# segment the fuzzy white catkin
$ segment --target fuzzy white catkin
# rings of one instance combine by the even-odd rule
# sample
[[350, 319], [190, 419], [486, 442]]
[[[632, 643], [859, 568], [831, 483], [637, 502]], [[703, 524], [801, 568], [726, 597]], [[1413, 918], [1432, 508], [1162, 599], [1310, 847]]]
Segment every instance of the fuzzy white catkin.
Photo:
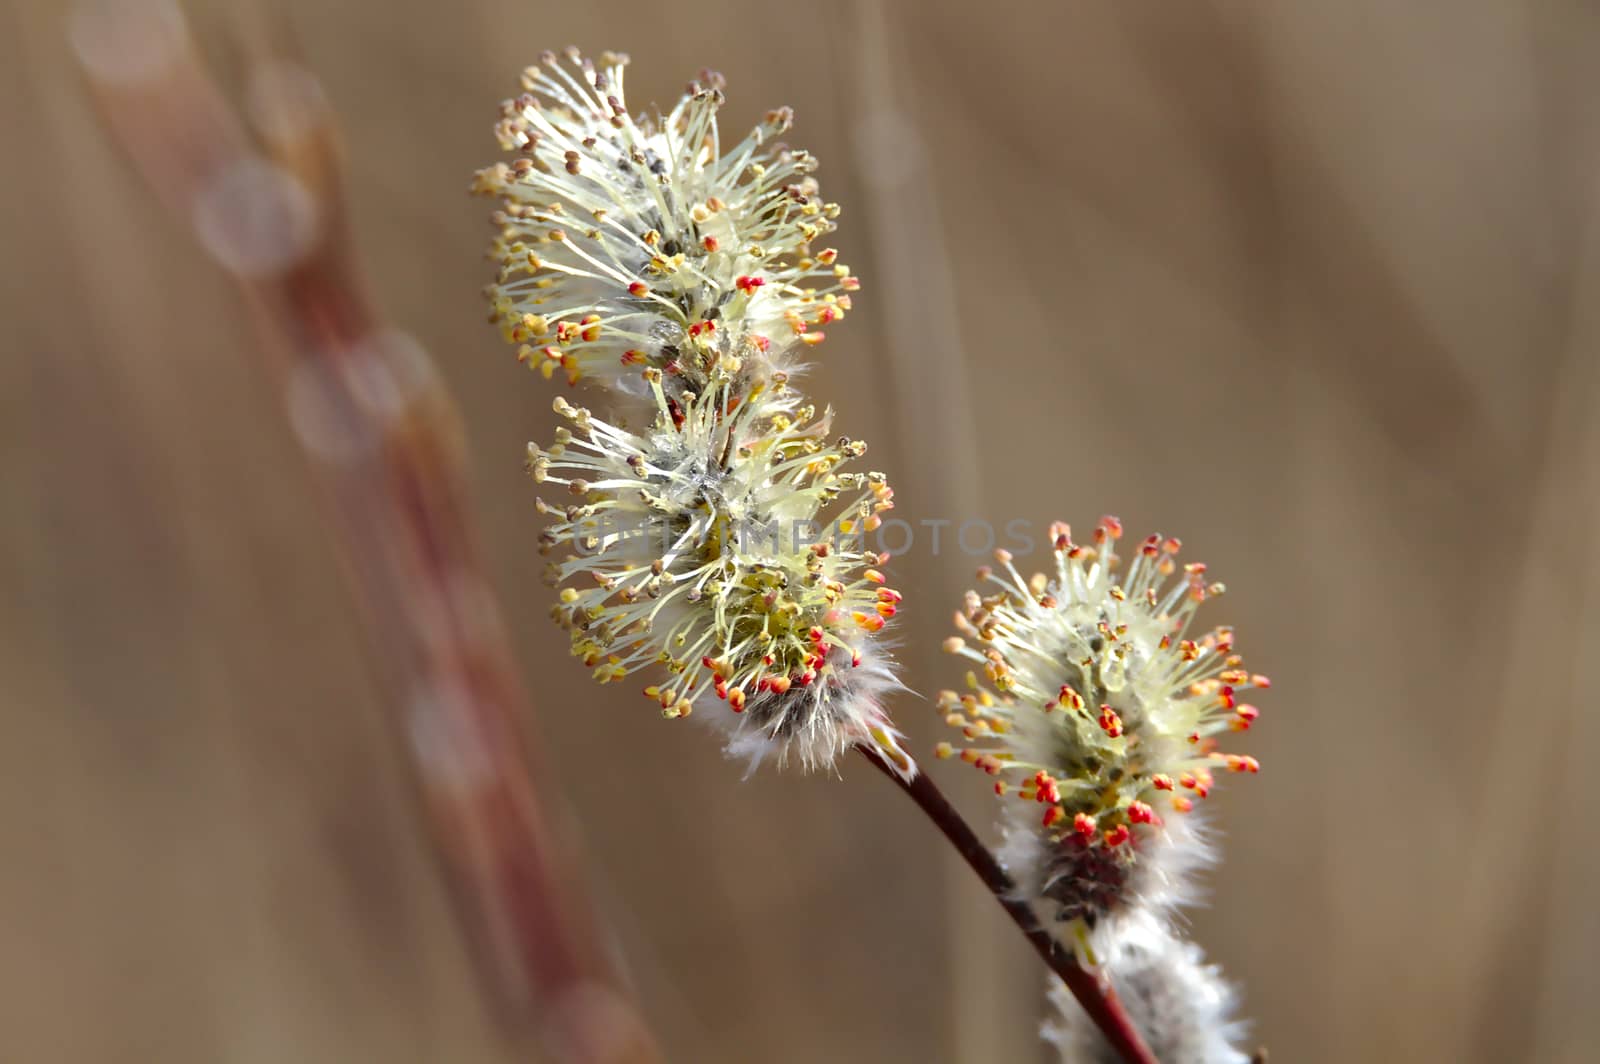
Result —
[[961, 635], [947, 640], [946, 650], [972, 664], [962, 689], [941, 692], [940, 707], [970, 745], [940, 744], [940, 757], [959, 757], [994, 779], [994, 792], [1007, 800], [1007, 843], [1001, 859], [1047, 923], [1054, 923], [1100, 952], [1121, 938], [1120, 923], [1147, 914], [1164, 915], [1193, 899], [1193, 874], [1216, 859], [1196, 806], [1213, 791], [1216, 772], [1255, 773], [1256, 758], [1219, 751], [1216, 737], [1247, 730], [1259, 714], [1244, 693], [1271, 685], [1267, 677], [1244, 670], [1231, 628], [1197, 629], [1199, 607], [1224, 591], [1198, 562], [1179, 566], [1180, 541], [1155, 534], [1143, 540], [1125, 567], [1115, 549], [1122, 522], [1108, 515], [1095, 528], [1092, 544], [1074, 544], [1068, 525], [1052, 527], [1055, 572], [1024, 578], [1004, 551], [978, 574], [987, 593], [969, 592], [955, 619]]
[[551, 522], [540, 540], [558, 596], [552, 615], [598, 683], [648, 679], [642, 690], [669, 719], [693, 714], [717, 728], [733, 756], [822, 769], [854, 745], [872, 747], [905, 776], [915, 772], [882, 703], [898, 683], [881, 631], [900, 603], [867, 543], [894, 494], [882, 473], [845, 468], [866, 454], [865, 442], [832, 434], [830, 411], [809, 401], [790, 381], [804, 367], [798, 356], [848, 311], [859, 284], [831, 247], [813, 250], [811, 242], [834, 230], [839, 207], [820, 200], [813, 156], [777, 142], [793, 118], [787, 108], [771, 111], [745, 138], [725, 145], [716, 121], [723, 99], [721, 76], [704, 71], [666, 115], [631, 115], [623, 91], [627, 57], [606, 52], [597, 63], [570, 49], [546, 54], [523, 74], [523, 94], [502, 104], [497, 138], [516, 158], [479, 171], [474, 191], [498, 199], [490, 316], [527, 366], [604, 396], [610, 408], [595, 414], [558, 397], [554, 407], [569, 423], [548, 447], [529, 446], [529, 472], [551, 494], [537, 503]]
[[[1246, 1033], [1245, 1024], [1234, 1016], [1238, 998], [1216, 965], [1206, 964], [1200, 947], [1177, 937], [1154, 917], [1125, 923], [1124, 934], [1105, 963], [1105, 971], [1136, 1028], [1161, 1064], [1248, 1064], [1249, 1056], [1237, 1046]], [[1118, 1064], [1122, 1060], [1059, 981], [1055, 981], [1049, 994], [1052, 1016], [1043, 1027], [1043, 1038], [1055, 1047], [1060, 1064]]]
[[779, 142], [793, 120], [789, 108], [774, 109], [742, 140], [723, 142], [716, 116], [724, 100], [721, 76], [705, 70], [665, 116], [629, 113], [623, 87], [627, 56], [608, 52], [595, 62], [570, 48], [562, 57], [550, 52], [523, 74], [524, 94], [503, 103], [496, 137], [516, 158], [479, 171], [473, 190], [500, 201], [491, 255], [500, 267], [487, 291], [492, 319], [531, 369], [638, 395], [640, 367], [661, 369], [669, 396], [680, 388], [705, 394], [715, 369], [734, 361], [777, 370], [796, 368], [790, 348], [814, 346], [849, 309], [859, 283], [831, 248], [812, 249], [811, 242], [833, 231], [840, 208], [819, 198], [814, 156]]

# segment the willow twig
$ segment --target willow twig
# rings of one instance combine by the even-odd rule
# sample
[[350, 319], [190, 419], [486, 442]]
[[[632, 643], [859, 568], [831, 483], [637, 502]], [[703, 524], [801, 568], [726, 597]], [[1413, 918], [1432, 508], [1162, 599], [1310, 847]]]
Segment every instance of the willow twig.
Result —
[[176, 216], [192, 222], [203, 246], [241, 288], [261, 342], [240, 344], [241, 353], [264, 355], [328, 504], [364, 612], [373, 661], [393, 696], [395, 730], [410, 757], [436, 844], [465, 924], [502, 1013], [542, 1034], [552, 1058], [571, 1064], [649, 1064], [661, 1058], [616, 966], [610, 940], [579, 883], [575, 853], [558, 830], [520, 725], [530, 710], [481, 564], [463, 486], [459, 424], [454, 406], [417, 343], [387, 327], [368, 299], [340, 193], [342, 173], [335, 126], [312, 75], [294, 60], [251, 56], [251, 135], [199, 63], [174, 4], [120, 1], [81, 8], [73, 26], [74, 43], [105, 121], [157, 196]]
[[1073, 952], [1064, 948], [1040, 926], [1030, 906], [1022, 899], [1009, 875], [926, 773], [918, 771], [908, 778], [873, 748], [857, 746], [867, 760], [904, 791], [931, 820], [971, 868], [1051, 970], [1059, 976], [1103, 1034], [1128, 1064], [1158, 1064], [1128, 1016], [1114, 990], [1103, 977], [1083, 967]]

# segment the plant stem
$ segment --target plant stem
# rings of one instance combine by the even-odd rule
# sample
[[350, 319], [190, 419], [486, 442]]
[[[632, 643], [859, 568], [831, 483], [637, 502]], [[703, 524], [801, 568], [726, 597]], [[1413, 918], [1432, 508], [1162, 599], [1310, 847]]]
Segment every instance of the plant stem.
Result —
[[919, 771], [908, 780], [873, 748], [858, 746], [863, 756], [902, 789], [941, 831], [1014, 922], [1050, 969], [1059, 976], [1106, 1038], [1128, 1064], [1158, 1064], [1130, 1020], [1113, 988], [1105, 979], [1080, 965], [1075, 954], [1063, 947], [1039, 925], [1030, 906], [1018, 896], [1014, 882], [929, 776]]
[[248, 66], [259, 142], [220, 94], [176, 16], [159, 5], [118, 2], [80, 10], [75, 37], [91, 88], [109, 126], [160, 200], [198, 229], [205, 245], [241, 286], [262, 340], [239, 351], [262, 356], [297, 417], [291, 420], [328, 503], [364, 613], [373, 666], [392, 694], [392, 726], [416, 772], [420, 803], [486, 981], [512, 1030], [541, 1038], [546, 1059], [568, 1064], [657, 1064], [663, 1057], [636, 1007], [595, 906], [581, 884], [577, 854], [521, 722], [533, 716], [476, 543], [465, 487], [460, 424], [453, 402], [419, 348], [390, 331], [369, 299], [341, 196], [337, 131], [309, 72], [291, 55], [268, 55], [266, 33], [253, 37]]

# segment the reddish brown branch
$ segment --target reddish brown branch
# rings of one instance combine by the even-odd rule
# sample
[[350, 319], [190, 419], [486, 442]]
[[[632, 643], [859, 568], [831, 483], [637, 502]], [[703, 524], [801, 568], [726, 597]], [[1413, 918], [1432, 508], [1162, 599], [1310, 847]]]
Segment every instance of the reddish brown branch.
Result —
[[462, 916], [498, 1000], [510, 1017], [537, 1026], [554, 1058], [576, 1064], [644, 1064], [660, 1058], [615, 966], [609, 939], [578, 881], [576, 854], [555, 829], [520, 722], [530, 711], [478, 554], [460, 474], [461, 451], [456, 411], [417, 344], [387, 328], [367, 298], [339, 193], [341, 166], [334, 125], [311, 74], [294, 62], [256, 60], [250, 113], [259, 139], [253, 140], [196, 59], [174, 6], [122, 1], [78, 13], [73, 38], [106, 122], [157, 195], [178, 216], [194, 223], [201, 243], [242, 288], [263, 342], [240, 348], [270, 355], [267, 366], [286, 394], [291, 419], [325, 493], [366, 618], [373, 660], [394, 698], [394, 724], [415, 769], [421, 796]]
[[1001, 865], [926, 773], [920, 772], [908, 780], [873, 749], [861, 745], [860, 752], [887, 777], [901, 788], [941, 831], [1052, 971], [1059, 976], [1117, 1052], [1130, 1064], [1158, 1064], [1132, 1024], [1113, 988], [1101, 977], [1079, 965], [1075, 954], [1063, 947], [1039, 925], [1030, 906], [1018, 895], [1016, 886]]

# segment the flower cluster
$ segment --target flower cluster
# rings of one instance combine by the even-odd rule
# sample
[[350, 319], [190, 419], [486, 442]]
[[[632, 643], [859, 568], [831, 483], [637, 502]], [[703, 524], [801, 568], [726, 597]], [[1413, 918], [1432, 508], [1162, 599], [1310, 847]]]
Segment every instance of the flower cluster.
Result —
[[940, 708], [973, 744], [963, 748], [941, 743], [940, 756], [959, 756], [995, 778], [995, 793], [1013, 797], [1006, 857], [1022, 886], [1056, 919], [1086, 930], [1108, 927], [1096, 940], [1114, 941], [1119, 917], [1142, 912], [1162, 913], [1185, 899], [1187, 872], [1210, 861], [1209, 847], [1192, 811], [1212, 790], [1217, 771], [1257, 772], [1257, 760], [1217, 750], [1216, 735], [1248, 729], [1259, 712], [1242, 698], [1249, 689], [1269, 687], [1267, 678], [1244, 670], [1231, 628], [1190, 633], [1198, 606], [1222, 592], [1200, 563], [1178, 566], [1179, 541], [1152, 535], [1141, 543], [1127, 572], [1119, 575], [1114, 547], [1123, 532], [1120, 521], [1106, 516], [1095, 529], [1092, 546], [1075, 544], [1067, 525], [1052, 526], [1056, 573], [1023, 579], [1005, 552], [999, 552], [1000, 571], [980, 569], [980, 578], [997, 587], [989, 596], [970, 591], [946, 648], [981, 667], [967, 674], [967, 692], [943, 691]]
[[[1159, 921], [1147, 916], [1128, 923], [1114, 953], [1104, 961], [1104, 974], [1131, 1015], [1134, 1025], [1157, 1060], [1195, 1064], [1248, 1064], [1249, 1057], [1237, 1047], [1246, 1026], [1234, 1017], [1237, 997], [1216, 966], [1205, 963], [1201, 948], [1177, 937]], [[1043, 1037], [1057, 1048], [1060, 1064], [1118, 1064], [1122, 1059], [1058, 981], [1048, 991], [1054, 1018], [1044, 1026]]]
[[709, 705], [734, 754], [824, 766], [852, 744], [871, 745], [905, 773], [914, 772], [881, 703], [897, 682], [878, 635], [900, 602], [862, 540], [893, 502], [883, 474], [846, 468], [867, 451], [864, 442], [829, 435], [831, 418], [791, 385], [795, 352], [823, 338], [817, 327], [841, 317], [857, 284], [832, 249], [812, 252], [810, 242], [832, 229], [838, 208], [818, 201], [811, 156], [771, 143], [791, 122], [788, 110], [773, 112], [742, 142], [723, 152], [716, 122], [723, 80], [705, 72], [665, 118], [631, 118], [621, 96], [625, 57], [606, 55], [598, 67], [570, 49], [564, 62], [549, 53], [524, 75], [525, 94], [503, 105], [498, 138], [520, 157], [480, 172], [475, 188], [502, 200], [492, 254], [500, 263], [490, 314], [526, 361], [550, 377], [594, 381], [634, 403], [642, 428], [557, 400], [554, 407], [568, 422], [548, 449], [529, 445], [529, 470], [538, 483], [563, 487], [565, 499], [538, 502], [551, 521], [541, 540], [560, 597], [552, 616], [571, 636], [571, 649], [603, 684], [652, 670], [645, 692], [669, 718]]
[[549, 52], [523, 74], [524, 94], [504, 103], [496, 131], [502, 147], [519, 157], [479, 171], [473, 190], [501, 200], [492, 255], [501, 266], [487, 292], [493, 320], [526, 363], [544, 373], [634, 390], [642, 367], [661, 370], [669, 393], [680, 387], [703, 395], [712, 376], [752, 359], [780, 365], [791, 340], [814, 346], [826, 335], [820, 328], [845, 314], [858, 283], [833, 249], [811, 250], [812, 241], [834, 229], [839, 207], [819, 200], [814, 157], [775, 142], [793, 121], [789, 108], [772, 111], [742, 141], [723, 152], [716, 116], [724, 98], [722, 76], [704, 71], [665, 118], [630, 117], [622, 92], [627, 56], [606, 53], [598, 66], [569, 48], [565, 63]]

